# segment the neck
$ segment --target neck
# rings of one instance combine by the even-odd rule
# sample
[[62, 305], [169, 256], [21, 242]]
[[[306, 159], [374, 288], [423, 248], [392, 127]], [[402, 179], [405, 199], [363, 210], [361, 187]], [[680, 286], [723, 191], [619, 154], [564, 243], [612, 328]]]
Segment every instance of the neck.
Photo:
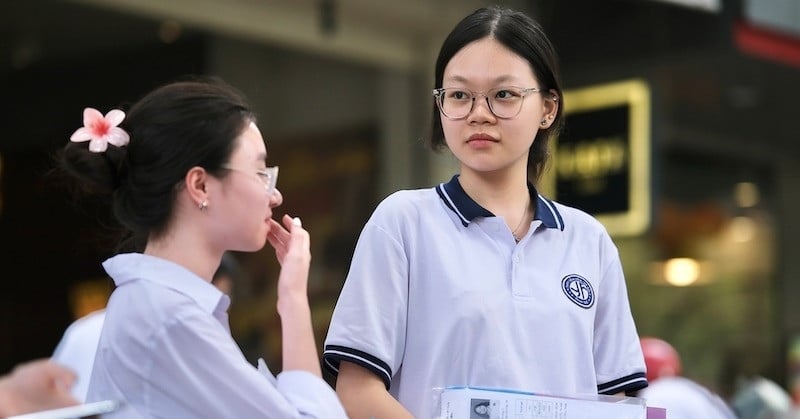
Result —
[[520, 219], [519, 223], [512, 231], [512, 235], [517, 243], [520, 241], [527, 231], [530, 225], [530, 220], [532, 219], [532, 215], [530, 213], [530, 200], [524, 209], [522, 217]]
[[144, 253], [148, 255], [158, 257], [173, 262], [182, 266], [196, 274], [202, 278], [210, 282], [221, 258], [222, 254], [215, 255], [203, 248], [204, 247], [198, 244], [204, 242], [195, 237], [189, 237], [185, 228], [183, 232], [173, 231], [160, 237], [150, 237], [147, 242]]
[[[480, 205], [496, 214], [512, 213], [518, 216], [521, 208], [527, 206], [529, 201], [528, 180], [524, 172], [511, 173], [510, 171], [500, 172], [478, 172], [462, 169], [458, 181], [466, 193]], [[516, 222], [518, 217], [513, 217]]]

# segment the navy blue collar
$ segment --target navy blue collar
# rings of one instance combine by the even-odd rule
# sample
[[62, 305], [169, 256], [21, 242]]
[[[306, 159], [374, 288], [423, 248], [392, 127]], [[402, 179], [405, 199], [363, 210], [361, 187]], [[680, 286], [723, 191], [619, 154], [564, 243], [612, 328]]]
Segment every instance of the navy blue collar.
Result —
[[[458, 180], [459, 175], [455, 174], [449, 182], [440, 184], [436, 187], [436, 191], [447, 207], [453, 211], [459, 218], [465, 227], [476, 217], [494, 217], [495, 215], [481, 206], [466, 194]], [[545, 227], [550, 228], [556, 228], [563, 231], [564, 227], [563, 219], [553, 203], [553, 202], [539, 195], [532, 183], [528, 182], [528, 189], [532, 202], [536, 202], [536, 207], [534, 219], [540, 220]]]

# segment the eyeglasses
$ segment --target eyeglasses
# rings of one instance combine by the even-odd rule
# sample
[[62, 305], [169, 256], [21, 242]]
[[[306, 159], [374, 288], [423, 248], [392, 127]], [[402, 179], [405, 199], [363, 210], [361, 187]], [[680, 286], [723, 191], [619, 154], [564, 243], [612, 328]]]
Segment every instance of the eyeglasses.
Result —
[[[268, 197], [275, 191], [279, 168], [277, 165], [272, 167], [268, 167], [262, 170], [255, 170], [255, 173], [259, 178], [266, 189]], [[248, 173], [254, 173], [248, 170], [239, 169], [222, 164], [221, 169], [239, 172], [247, 174]]]
[[441, 112], [445, 117], [455, 120], [466, 118], [472, 111], [477, 97], [484, 96], [492, 114], [499, 118], [507, 119], [515, 117], [520, 113], [525, 95], [543, 91], [539, 88], [499, 87], [483, 92], [475, 92], [461, 88], [441, 88], [433, 89], [432, 93]]

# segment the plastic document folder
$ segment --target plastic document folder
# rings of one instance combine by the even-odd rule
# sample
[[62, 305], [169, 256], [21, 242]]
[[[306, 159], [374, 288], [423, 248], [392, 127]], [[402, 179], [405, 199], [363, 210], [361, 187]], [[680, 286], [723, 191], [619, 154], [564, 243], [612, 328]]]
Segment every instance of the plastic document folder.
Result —
[[122, 406], [121, 402], [110, 400], [105, 401], [93, 402], [79, 405], [30, 413], [9, 417], [6, 419], [65, 419], [88, 418], [99, 418], [102, 414], [114, 412]]
[[647, 407], [644, 399], [632, 397], [620, 397], [599, 395], [582, 397], [566, 397], [550, 395], [543, 395], [512, 390], [468, 387], [442, 389], [440, 397], [440, 419], [647, 419]]

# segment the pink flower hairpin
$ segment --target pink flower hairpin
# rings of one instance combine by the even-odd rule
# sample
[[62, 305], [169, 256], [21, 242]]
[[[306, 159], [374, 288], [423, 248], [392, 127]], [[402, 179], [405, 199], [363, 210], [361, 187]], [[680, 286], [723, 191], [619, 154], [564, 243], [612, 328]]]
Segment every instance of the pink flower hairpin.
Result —
[[117, 127], [125, 119], [125, 113], [117, 109], [110, 110], [104, 117], [97, 109], [86, 107], [83, 114], [84, 126], [76, 130], [70, 138], [71, 141], [78, 142], [90, 141], [88, 149], [92, 152], [99, 153], [106, 152], [108, 143], [121, 148], [129, 143], [129, 135], [124, 129]]

